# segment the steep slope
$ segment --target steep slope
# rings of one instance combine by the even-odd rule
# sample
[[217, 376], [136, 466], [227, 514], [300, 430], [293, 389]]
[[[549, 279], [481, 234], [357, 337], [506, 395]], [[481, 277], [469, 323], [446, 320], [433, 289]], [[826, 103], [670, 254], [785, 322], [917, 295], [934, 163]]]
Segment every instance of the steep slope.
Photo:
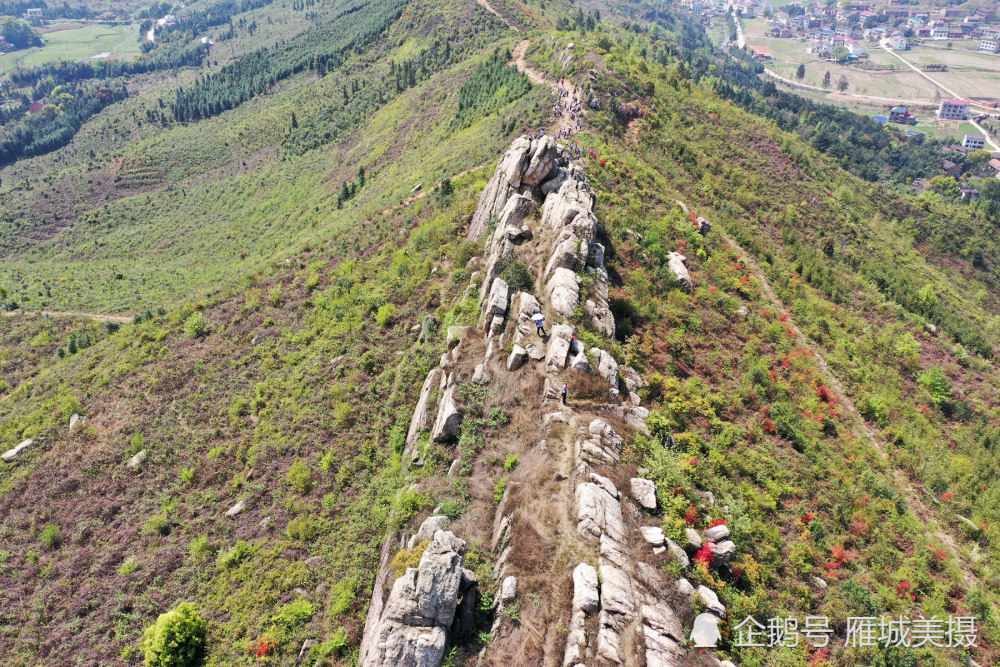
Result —
[[[963, 234], [992, 234], [975, 212], [873, 187], [774, 124], [723, 99], [684, 46], [692, 30], [651, 30], [643, 21], [658, 12], [637, 4], [629, 24], [595, 30], [507, 32], [479, 4], [410, 6], [375, 49], [350, 56], [348, 71], [302, 76], [219, 117], [165, 130], [159, 141], [181, 143], [225, 131], [262, 147], [261, 162], [164, 187], [155, 202], [130, 193], [93, 214], [121, 228], [88, 229], [91, 213], [64, 229], [31, 259], [49, 257], [52, 278], [161, 252], [178, 236], [178, 253], [128, 294], [54, 284], [55, 298], [28, 276], [21, 293], [76, 310], [98, 303], [124, 309], [176, 303], [121, 326], [16, 315], [1, 322], [9, 348], [0, 409], [3, 451], [33, 441], [0, 465], [0, 650], [10, 664], [136, 664], [142, 629], [181, 601], [195, 602], [208, 622], [207, 664], [398, 664], [405, 655], [422, 664], [883, 664], [993, 663], [997, 638], [995, 428], [998, 376], [993, 259], [973, 264], [951, 245]], [[387, 100], [340, 140], [299, 151], [304, 134], [337, 127], [324, 101], [354, 75], [376, 71], [380, 53], [411, 54], [435, 37], [435, 24], [473, 35], [461, 56]], [[979, 616], [976, 647], [847, 647], [847, 616]], [[737, 647], [734, 626], [748, 616], [829, 616], [832, 649]], [[491, 105], [498, 89], [524, 81], [494, 60], [497, 39], [537, 85], [528, 93]], [[582, 129], [556, 142], [551, 131], [568, 125], [552, 106], [576, 95]], [[300, 134], [278, 152], [274, 117], [294, 106]], [[718, 634], [717, 651], [687, 649], [695, 625], [699, 636]], [[201, 224], [225, 193], [240, 204]], [[64, 252], [94, 252], [84, 263], [58, 266]], [[195, 257], [207, 265], [197, 276], [181, 275]], [[121, 256], [99, 247], [122, 234]], [[509, 3], [505, 11], [524, 17], [531, 7]], [[202, 215], [184, 227], [184, 204]], [[534, 314], [545, 316], [545, 336], [535, 333]]]

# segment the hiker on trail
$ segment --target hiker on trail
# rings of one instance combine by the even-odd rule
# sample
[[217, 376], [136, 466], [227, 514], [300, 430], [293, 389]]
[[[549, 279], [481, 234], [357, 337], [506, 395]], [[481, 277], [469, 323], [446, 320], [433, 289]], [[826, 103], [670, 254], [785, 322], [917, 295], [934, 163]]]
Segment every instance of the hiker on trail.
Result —
[[562, 400], [562, 405], [568, 405], [567, 399], [568, 395], [568, 383], [564, 383], [561, 394]]
[[543, 337], [547, 335], [544, 329], [544, 317], [541, 313], [537, 313], [531, 317], [536, 325], [536, 331], [539, 336]]

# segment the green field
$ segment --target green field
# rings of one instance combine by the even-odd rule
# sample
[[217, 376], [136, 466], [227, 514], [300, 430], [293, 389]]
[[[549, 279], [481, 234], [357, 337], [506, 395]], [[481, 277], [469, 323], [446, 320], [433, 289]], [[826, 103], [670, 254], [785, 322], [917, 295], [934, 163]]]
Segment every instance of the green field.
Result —
[[103, 53], [111, 53], [113, 57], [129, 57], [139, 52], [138, 26], [134, 24], [123, 26], [112, 26], [100, 24], [66, 24], [66, 29], [53, 30], [40, 35], [44, 45], [40, 47], [17, 51], [0, 56], [0, 75], [6, 74], [18, 66], [39, 64], [62, 59], [77, 60], [91, 57]]

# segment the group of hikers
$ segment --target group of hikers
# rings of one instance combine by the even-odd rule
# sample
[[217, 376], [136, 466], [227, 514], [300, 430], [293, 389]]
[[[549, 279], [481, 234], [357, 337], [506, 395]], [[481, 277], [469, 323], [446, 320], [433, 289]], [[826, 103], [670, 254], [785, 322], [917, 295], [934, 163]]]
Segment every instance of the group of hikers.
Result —
[[[574, 131], [582, 130], [582, 120], [583, 116], [582, 105], [579, 98], [580, 92], [578, 87], [569, 88], [570, 84], [568, 80], [560, 79], [557, 85], [557, 97], [553, 107], [554, 116], [561, 119], [566, 115], [572, 123], [568, 126], [562, 127], [557, 131], [557, 137], [568, 138]], [[597, 108], [596, 101], [591, 101], [590, 108]]]

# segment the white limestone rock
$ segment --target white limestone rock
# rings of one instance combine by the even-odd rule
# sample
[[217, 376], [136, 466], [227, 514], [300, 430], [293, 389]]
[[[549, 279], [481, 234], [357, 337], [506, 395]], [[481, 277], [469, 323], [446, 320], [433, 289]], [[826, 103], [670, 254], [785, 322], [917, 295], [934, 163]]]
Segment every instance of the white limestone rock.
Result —
[[655, 511], [657, 506], [656, 486], [654, 482], [650, 480], [642, 478], [631, 478], [630, 483], [632, 494], [635, 499], [642, 507], [651, 511]]
[[574, 587], [573, 600], [573, 611], [582, 611], [589, 614], [597, 610], [599, 603], [597, 570], [592, 566], [581, 562], [574, 570], [572, 575]]
[[35, 443], [35, 439], [27, 439], [24, 440], [16, 446], [8, 450], [0, 456], [3, 461], [8, 463], [13, 461], [26, 451], [33, 447]]

